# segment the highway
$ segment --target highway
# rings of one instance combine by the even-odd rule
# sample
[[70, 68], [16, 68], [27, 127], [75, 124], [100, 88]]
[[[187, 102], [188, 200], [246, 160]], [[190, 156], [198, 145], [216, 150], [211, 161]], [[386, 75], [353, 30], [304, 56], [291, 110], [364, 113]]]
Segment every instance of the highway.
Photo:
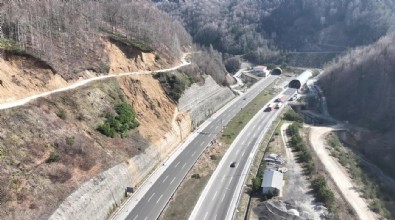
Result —
[[[243, 187], [245, 180], [249, 173], [249, 169], [261, 141], [275, 119], [279, 114], [284, 106], [279, 110], [274, 110], [270, 112], [259, 111], [240, 133], [224, 156], [202, 193], [189, 219], [192, 220], [217, 220], [232, 219], [235, 212], [239, 197]], [[283, 92], [287, 101], [297, 90], [288, 88]], [[232, 162], [236, 162], [236, 167], [229, 167]]]
[[205, 149], [219, 132], [222, 130], [221, 126], [226, 125], [236, 114], [262, 91], [268, 86], [276, 80], [279, 76], [270, 76], [265, 79], [258, 82], [244, 94], [236, 99], [230, 105], [226, 105], [215, 118], [207, 119], [212, 121], [207, 124], [207, 125], [185, 148], [170, 164], [158, 178], [154, 181], [149, 189], [145, 193], [140, 200], [134, 203], [133, 197], [127, 202], [114, 218], [115, 219], [142, 220], [150, 220], [157, 219], [168, 202], [188, 172]]

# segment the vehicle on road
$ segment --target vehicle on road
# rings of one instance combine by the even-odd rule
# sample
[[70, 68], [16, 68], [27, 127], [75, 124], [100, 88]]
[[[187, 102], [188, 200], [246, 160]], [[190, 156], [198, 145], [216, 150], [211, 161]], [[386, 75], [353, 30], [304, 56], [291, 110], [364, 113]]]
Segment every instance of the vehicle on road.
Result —
[[280, 95], [275, 101], [276, 102], [284, 102], [285, 100], [285, 96], [284, 95]]
[[237, 162], [232, 162], [230, 165], [230, 167], [234, 168], [235, 166], [236, 168]]
[[275, 103], [271, 103], [268, 105], [267, 106], [264, 110], [266, 112], [271, 112], [276, 106], [276, 104]]
[[282, 103], [278, 103], [275, 108], [276, 109], [280, 109], [281, 108], [283, 104]]

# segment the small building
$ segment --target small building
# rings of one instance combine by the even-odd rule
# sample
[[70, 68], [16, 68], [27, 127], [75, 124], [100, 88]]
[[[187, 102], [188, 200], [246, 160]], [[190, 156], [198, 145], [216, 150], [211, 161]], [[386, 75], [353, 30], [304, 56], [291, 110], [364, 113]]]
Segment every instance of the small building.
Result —
[[267, 68], [266, 66], [257, 66], [253, 68], [253, 71], [256, 72], [264, 72], [268, 69]]
[[266, 77], [270, 74], [270, 70], [269, 72], [266, 66], [256, 66], [255, 68], [254, 66], [252, 73], [253, 73], [258, 76], [262, 77]]
[[278, 189], [281, 196], [281, 193], [283, 185], [283, 173], [279, 172], [275, 170], [270, 169], [266, 169], [264, 173], [264, 174], [261, 187], [262, 187], [262, 193], [265, 194], [272, 192], [276, 189]]

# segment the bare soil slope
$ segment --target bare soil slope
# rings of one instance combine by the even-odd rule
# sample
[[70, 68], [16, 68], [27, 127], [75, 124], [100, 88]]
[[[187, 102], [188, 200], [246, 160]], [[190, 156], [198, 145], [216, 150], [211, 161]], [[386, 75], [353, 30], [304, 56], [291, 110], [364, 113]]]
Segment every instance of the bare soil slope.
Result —
[[[103, 171], [142, 152], [152, 143], [158, 141], [168, 132], [172, 130], [176, 120], [180, 117], [184, 120], [189, 120], [187, 116], [178, 115], [175, 104], [169, 100], [157, 81], [150, 76], [137, 76], [135, 77], [125, 77], [94, 83], [77, 90], [61, 93], [37, 100], [26, 106], [12, 109], [4, 110], [0, 116], [1, 129], [0, 134], [0, 190], [1, 198], [0, 219], [25, 219], [27, 215], [31, 219], [46, 218], [68, 195], [84, 182]], [[98, 132], [96, 128], [104, 119], [105, 113], [114, 111], [114, 106], [122, 101], [126, 101], [132, 104], [137, 113], [137, 117], [141, 125], [138, 129], [129, 132], [128, 137], [124, 138], [117, 137], [113, 139], [106, 137]]]

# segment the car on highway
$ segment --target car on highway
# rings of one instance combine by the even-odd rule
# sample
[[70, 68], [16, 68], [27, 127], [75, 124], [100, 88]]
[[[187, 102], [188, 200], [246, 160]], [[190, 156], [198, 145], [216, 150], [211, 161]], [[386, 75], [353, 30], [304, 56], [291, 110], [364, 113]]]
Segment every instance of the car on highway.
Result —
[[237, 162], [233, 162], [230, 164], [231, 165], [229, 166], [233, 168], [236, 167]]

